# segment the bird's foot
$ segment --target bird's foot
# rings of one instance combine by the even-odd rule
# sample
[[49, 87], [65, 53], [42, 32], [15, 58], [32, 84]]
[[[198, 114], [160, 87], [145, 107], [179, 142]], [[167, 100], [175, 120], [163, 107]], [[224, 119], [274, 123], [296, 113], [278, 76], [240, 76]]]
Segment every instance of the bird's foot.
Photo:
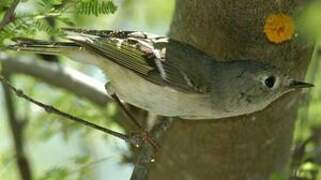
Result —
[[150, 133], [146, 131], [141, 131], [139, 132], [134, 132], [130, 133], [129, 137], [128, 142], [138, 148], [139, 148], [144, 144], [149, 143], [154, 149], [156, 152], [160, 147], [160, 146], [156, 140], [152, 137]]

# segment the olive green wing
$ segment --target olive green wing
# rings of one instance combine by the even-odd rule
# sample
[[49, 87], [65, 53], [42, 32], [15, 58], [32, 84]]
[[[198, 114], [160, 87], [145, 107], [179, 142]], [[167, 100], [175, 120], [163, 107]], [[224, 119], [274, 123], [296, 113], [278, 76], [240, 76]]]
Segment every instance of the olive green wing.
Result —
[[[197, 79], [202, 79], [200, 76], [204, 73], [192, 72], [187, 71], [189, 67], [181, 67], [182, 59], [184, 56], [178, 52], [179, 57], [180, 59], [175, 58], [175, 53], [171, 53], [169, 58], [166, 53], [168, 46], [172, 49], [181, 45], [176, 41], [169, 40], [168, 38], [151, 34], [142, 32], [126, 31], [95, 31], [73, 30], [67, 29], [73, 33], [69, 33], [69, 39], [106, 58], [136, 73], [146, 79], [156, 84], [170, 87], [180, 91], [195, 93], [203, 93], [207, 91], [206, 84], [201, 85], [203, 86], [196, 85]], [[181, 47], [177, 47], [177, 51], [181, 49]]]

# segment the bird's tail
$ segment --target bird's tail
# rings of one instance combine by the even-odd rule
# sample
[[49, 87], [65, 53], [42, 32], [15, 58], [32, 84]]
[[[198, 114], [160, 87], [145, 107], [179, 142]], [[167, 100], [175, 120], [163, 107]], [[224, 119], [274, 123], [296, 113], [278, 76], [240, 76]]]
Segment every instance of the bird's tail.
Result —
[[14, 38], [16, 39], [11, 39], [16, 43], [7, 47], [11, 49], [18, 51], [23, 51], [32, 52], [40, 54], [57, 55], [61, 54], [65, 54], [76, 49], [77, 48], [79, 50], [80, 46], [73, 42], [52, 42], [39, 40], [24, 38]]

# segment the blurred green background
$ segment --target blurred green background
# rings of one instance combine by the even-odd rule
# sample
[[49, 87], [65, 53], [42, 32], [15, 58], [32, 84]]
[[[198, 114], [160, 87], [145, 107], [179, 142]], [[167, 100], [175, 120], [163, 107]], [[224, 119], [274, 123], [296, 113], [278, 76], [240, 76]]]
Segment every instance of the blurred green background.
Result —
[[[124, 157], [130, 157], [130, 149], [123, 141], [66, 121], [57, 116], [47, 114], [37, 107], [21, 99], [14, 97], [17, 113], [20, 117], [28, 120], [28, 125], [25, 134], [25, 148], [31, 163], [35, 179], [110, 179], [125, 180], [129, 179], [133, 168], [133, 164], [127, 163]], [[87, 15], [74, 13], [73, 11], [67, 11], [63, 13], [63, 18], [55, 22], [55, 28], [70, 26], [89, 29], [139, 30], [165, 35], [169, 27], [174, 8], [174, 0], [113, 0], [117, 8], [114, 14]], [[315, 175], [320, 171], [321, 153], [321, 141], [319, 137], [321, 126], [321, 73], [321, 51], [316, 49], [306, 79], [314, 83], [316, 87], [306, 93], [307, 97], [302, 103], [296, 125], [295, 142], [297, 151], [304, 143], [305, 151], [298, 163], [291, 166], [298, 168], [297, 172], [301, 177], [321, 179], [321, 175]], [[117, 122], [117, 108], [111, 103], [104, 107], [97, 106], [85, 99], [74, 96], [72, 92], [57, 88], [46, 83], [24, 75], [14, 75], [13, 80], [15, 85], [31, 96], [65, 111], [121, 132], [124, 131]], [[46, 7], [43, 3], [59, 6], [60, 0], [31, 0], [20, 3], [17, 9], [17, 16], [24, 18], [30, 31], [19, 30], [25, 28], [20, 24], [15, 24], [10, 27], [15, 33], [0, 34], [1, 45], [6, 45], [9, 37], [18, 35], [41, 38], [60, 38], [54, 33], [49, 32], [46, 22], [39, 22], [45, 24], [42, 32], [31, 25], [38, 18], [42, 20], [41, 15], [50, 12], [53, 6]], [[0, 179], [11, 180], [19, 179], [15, 163], [15, 156], [12, 148], [11, 135], [8, 128], [6, 112], [1, 87], [0, 90]], [[309, 40], [318, 42], [321, 32], [321, 15], [320, 4], [318, 2], [306, 8], [303, 15], [299, 17], [297, 25], [308, 35]], [[96, 67], [75, 63], [63, 57], [58, 57], [61, 64], [72, 67], [97, 79], [102, 83], [106, 80], [104, 74]], [[35, 60], [41, 61], [39, 56], [32, 54], [10, 52], [8, 56], [18, 58], [27, 56]], [[1, 6], [5, 7], [12, 0], [3, 0]], [[0, 18], [5, 12], [0, 8]], [[30, 19], [26, 18], [31, 15]]]

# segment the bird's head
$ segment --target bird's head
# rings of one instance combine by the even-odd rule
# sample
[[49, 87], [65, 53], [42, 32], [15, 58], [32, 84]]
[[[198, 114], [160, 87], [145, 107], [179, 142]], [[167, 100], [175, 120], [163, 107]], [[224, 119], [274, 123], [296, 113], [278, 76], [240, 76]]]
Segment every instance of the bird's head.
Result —
[[[242, 106], [244, 110], [249, 113], [261, 110], [286, 93], [304, 88], [308, 88], [313, 87], [313, 84], [297, 80], [282, 72], [277, 67], [267, 64], [262, 63], [258, 63], [251, 61], [236, 61], [231, 63], [231, 68], [224, 72], [227, 78], [220, 82], [221, 86], [223, 84], [224, 88], [222, 88], [224, 92], [221, 93], [225, 103], [225, 108], [231, 111], [235, 108]], [[230, 106], [232, 103], [235, 107]]]

